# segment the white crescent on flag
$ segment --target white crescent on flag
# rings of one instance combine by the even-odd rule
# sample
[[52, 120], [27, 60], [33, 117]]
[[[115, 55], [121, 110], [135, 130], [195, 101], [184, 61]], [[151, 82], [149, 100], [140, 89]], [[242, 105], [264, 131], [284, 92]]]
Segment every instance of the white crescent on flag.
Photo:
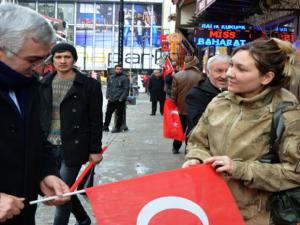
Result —
[[152, 218], [157, 214], [165, 210], [170, 209], [181, 209], [192, 213], [198, 217], [201, 222], [205, 225], [209, 225], [208, 217], [207, 216], [205, 212], [202, 208], [201, 206], [190, 200], [185, 198], [173, 196], [169, 196], [167, 197], [162, 197], [151, 201], [144, 206], [140, 212], [137, 218], [137, 222], [136, 225], [148, 225]]

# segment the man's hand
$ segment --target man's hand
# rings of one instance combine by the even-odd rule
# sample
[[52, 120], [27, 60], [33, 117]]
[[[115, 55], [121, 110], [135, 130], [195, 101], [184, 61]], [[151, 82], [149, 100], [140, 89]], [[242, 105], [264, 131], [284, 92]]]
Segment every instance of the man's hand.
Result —
[[4, 222], [9, 219], [13, 218], [14, 216], [19, 215], [21, 211], [24, 207], [24, 203], [25, 198], [21, 198], [10, 195], [4, 193], [0, 193], [0, 223]]
[[90, 154], [89, 156], [89, 160], [95, 162], [93, 163], [97, 164], [101, 162], [103, 158], [102, 154], [98, 153], [100, 154]]
[[[55, 176], [51, 175], [49, 175], [42, 180], [40, 184], [40, 188], [45, 197], [48, 197], [56, 195], [61, 195], [65, 193], [69, 192], [69, 187], [59, 178]], [[49, 201], [44, 204], [48, 205], [60, 205], [65, 203], [70, 200], [70, 197], [60, 197], [56, 199]]]

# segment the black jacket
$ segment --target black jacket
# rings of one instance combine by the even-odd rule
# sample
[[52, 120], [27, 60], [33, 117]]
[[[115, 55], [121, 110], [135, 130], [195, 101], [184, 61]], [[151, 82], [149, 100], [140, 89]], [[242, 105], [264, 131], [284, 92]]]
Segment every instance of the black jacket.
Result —
[[158, 78], [153, 75], [152, 74], [149, 80], [149, 84], [148, 89], [150, 93], [150, 101], [155, 101], [164, 100], [166, 95], [164, 91], [164, 81], [161, 76]]
[[24, 103], [23, 120], [21, 118], [15, 107], [4, 89], [0, 87], [0, 144], [0, 192], [6, 193], [12, 195], [26, 198], [26, 204], [20, 215], [8, 220], [3, 224], [8, 225], [34, 225], [34, 217], [36, 206], [31, 206], [27, 203], [32, 200], [36, 200], [38, 195], [40, 182], [46, 175], [59, 175], [55, 163], [50, 154], [51, 146], [42, 135], [42, 130], [40, 124], [40, 110], [39, 101], [38, 82], [35, 81], [27, 87], [26, 98]]
[[[88, 159], [90, 153], [99, 153], [101, 149], [102, 131], [102, 110], [103, 98], [100, 83], [76, 70], [74, 70], [76, 75], [72, 86], [64, 98], [60, 106], [61, 134], [62, 141], [63, 157], [68, 166], [84, 164]], [[51, 129], [52, 111], [52, 82], [56, 72], [45, 77], [41, 81], [41, 100], [42, 112], [41, 121], [43, 130], [47, 137]]]
[[194, 86], [188, 93], [186, 97], [186, 106], [185, 104], [187, 115], [187, 129], [186, 134], [188, 135], [191, 131], [197, 124], [199, 120], [206, 108], [209, 103], [214, 97], [220, 93], [220, 90], [213, 86], [208, 77], [204, 80], [199, 81], [198, 85]]
[[129, 93], [129, 80], [127, 76], [123, 74], [119, 75], [111, 75], [108, 80], [107, 84], [107, 88], [106, 97], [109, 101], [124, 101], [126, 100]]

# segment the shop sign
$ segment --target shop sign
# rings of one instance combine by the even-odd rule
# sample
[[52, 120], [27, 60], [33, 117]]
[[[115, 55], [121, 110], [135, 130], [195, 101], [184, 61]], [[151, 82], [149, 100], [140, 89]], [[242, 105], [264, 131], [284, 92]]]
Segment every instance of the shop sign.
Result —
[[[93, 48], [89, 47], [85, 49], [81, 46], [76, 46], [78, 57], [76, 64], [78, 66], [82, 69], [84, 69], [84, 63], [86, 70], [94, 70], [112, 68], [118, 63], [118, 52], [112, 52], [112, 49], [108, 48], [95, 48], [93, 57]], [[162, 53], [157, 49], [159, 48], [154, 48], [150, 49], [146, 48], [144, 50], [140, 48], [132, 48], [134, 49], [124, 47], [123, 63], [123, 67], [127, 69], [131, 68], [134, 69], [160, 69], [159, 61], [162, 57]], [[84, 57], [84, 53], [86, 53], [86, 57]]]
[[243, 45], [252, 40], [252, 33], [251, 29], [249, 29], [247, 25], [241, 24], [221, 24], [205, 23], [201, 23], [198, 28], [195, 29], [194, 34], [194, 43], [198, 46], [218, 46], [235, 47]]
[[288, 28], [284, 27], [280, 27], [278, 28], [277, 28], [273, 31], [271, 32], [270, 36], [273, 37], [280, 39], [285, 41], [294, 42], [294, 32], [290, 32]]
[[169, 52], [170, 49], [169, 48], [168, 35], [160, 35], [161, 51], [164, 52]]
[[168, 41], [170, 45], [169, 44], [170, 48], [170, 57], [173, 61], [177, 60], [177, 52], [179, 45], [180, 44], [182, 40], [182, 36], [178, 33], [173, 33], [168, 36]]

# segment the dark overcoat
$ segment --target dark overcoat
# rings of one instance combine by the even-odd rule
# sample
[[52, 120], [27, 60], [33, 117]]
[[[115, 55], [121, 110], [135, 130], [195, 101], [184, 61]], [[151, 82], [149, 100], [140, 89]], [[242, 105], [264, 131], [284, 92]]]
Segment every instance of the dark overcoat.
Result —
[[166, 95], [164, 89], [164, 79], [163, 81], [162, 77], [158, 77], [158, 78], [153, 75], [152, 74], [149, 80], [149, 84], [148, 89], [150, 93], [150, 101], [155, 101], [164, 100]]
[[[61, 131], [63, 155], [64, 160], [68, 166], [76, 166], [81, 165], [88, 161], [89, 157], [89, 154], [95, 153], [99, 153], [101, 149], [102, 131], [102, 110], [103, 98], [100, 83], [94, 79], [88, 77], [75, 69], [76, 74], [72, 86], [60, 104], [60, 111]], [[52, 111], [52, 84], [53, 78], [57, 75], [56, 72], [45, 77], [41, 82], [41, 89], [42, 125], [43, 130], [46, 136], [48, 136], [51, 127]]]
[[0, 192], [20, 197], [26, 197], [25, 206], [20, 215], [13, 218], [4, 223], [6, 225], [34, 225], [34, 215], [36, 206], [30, 206], [27, 202], [37, 199], [41, 180], [47, 175], [58, 175], [58, 171], [50, 154], [51, 146], [42, 135], [40, 123], [40, 112], [39, 101], [38, 82], [34, 81], [27, 88], [26, 100], [24, 106], [24, 110], [22, 114], [23, 118], [17, 110], [14, 104], [2, 87], [0, 87], [0, 163]]
[[199, 120], [206, 108], [209, 103], [214, 97], [220, 93], [220, 90], [213, 86], [208, 77], [204, 80], [199, 81], [198, 85], [194, 86], [188, 93], [185, 100], [186, 106], [185, 104], [187, 115], [187, 129], [186, 134], [189, 134], [192, 129], [196, 126]]

